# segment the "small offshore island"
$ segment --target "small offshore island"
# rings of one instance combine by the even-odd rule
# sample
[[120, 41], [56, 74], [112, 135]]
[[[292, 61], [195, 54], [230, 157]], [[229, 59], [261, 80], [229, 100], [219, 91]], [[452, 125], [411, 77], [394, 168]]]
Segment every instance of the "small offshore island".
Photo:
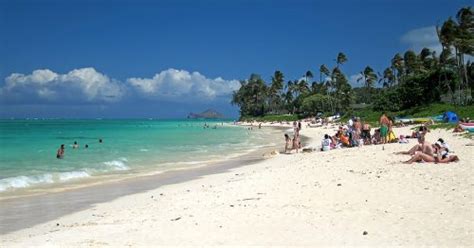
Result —
[[[453, 0], [436, 3], [429, 1], [227, 1], [159, 1], [109, 2], [65, 1], [50, 3], [25, 0], [0, 3], [6, 21], [0, 23], [8, 49], [0, 48], [6, 65], [0, 72], [6, 78], [0, 86], [0, 180], [0, 247], [156, 247], [163, 246], [354, 247], [474, 247], [474, 10], [462, 0]], [[103, 73], [92, 67], [75, 68], [85, 62], [107, 71]], [[41, 37], [29, 43], [26, 35]], [[163, 116], [159, 120], [142, 116]]]

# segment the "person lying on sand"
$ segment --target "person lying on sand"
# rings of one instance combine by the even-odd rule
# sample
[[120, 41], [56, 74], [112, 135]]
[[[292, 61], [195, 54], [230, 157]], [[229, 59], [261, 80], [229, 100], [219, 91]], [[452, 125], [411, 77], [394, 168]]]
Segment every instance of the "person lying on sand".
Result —
[[416, 153], [410, 160], [403, 162], [406, 164], [410, 164], [414, 162], [421, 162], [440, 163], [444, 163], [455, 162], [459, 161], [459, 158], [455, 155], [450, 155], [443, 158], [442, 157], [434, 156], [423, 153]]
[[423, 153], [428, 154], [432, 154], [434, 153], [432, 144], [426, 141], [425, 140], [424, 136], [422, 136], [418, 138], [418, 143], [409, 150], [395, 153], [396, 154], [400, 154], [413, 155], [417, 152], [421, 151]]

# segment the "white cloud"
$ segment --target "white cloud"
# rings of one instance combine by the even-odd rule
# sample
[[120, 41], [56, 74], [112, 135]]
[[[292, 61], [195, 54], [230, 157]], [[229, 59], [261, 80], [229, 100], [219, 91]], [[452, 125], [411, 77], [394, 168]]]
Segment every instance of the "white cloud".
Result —
[[351, 75], [348, 80], [350, 85], [354, 88], [358, 87], [362, 87], [364, 86], [362, 81], [356, 81], [361, 77], [361, 73], [356, 73], [358, 74]]
[[[5, 84], [0, 89], [0, 99], [7, 103], [34, 103], [49, 102], [54, 103], [58, 102], [65, 103], [99, 103], [116, 102], [124, 98], [126, 93], [128, 97], [139, 97], [133, 100], [138, 102], [140, 98], [180, 102], [208, 102], [220, 97], [228, 97], [234, 91], [240, 88], [239, 80], [226, 80], [220, 77], [212, 79], [206, 77], [198, 72], [189, 72], [185, 70], [170, 69], [162, 71], [151, 78], [142, 78], [134, 77], [122, 82], [112, 79], [90, 67], [71, 70], [63, 75], [47, 69], [36, 70], [29, 74], [13, 73], [5, 79]], [[127, 90], [135, 89], [136, 94]]]
[[33, 97], [37, 97], [44, 100], [61, 100], [68, 101], [72, 99], [76, 101], [96, 102], [97, 101], [111, 102], [118, 101], [124, 94], [124, 89], [118, 82], [97, 71], [93, 68], [87, 68], [75, 69], [65, 74], [59, 74], [47, 69], [36, 70], [28, 75], [17, 73], [13, 73], [5, 79], [6, 84], [1, 90], [3, 96]]
[[411, 49], [415, 51], [418, 52], [425, 47], [435, 51], [440, 54], [442, 50], [442, 47], [439, 41], [436, 30], [436, 26], [428, 26], [430, 27], [425, 27], [411, 30], [404, 34], [401, 38], [401, 42], [408, 45], [410, 50]]
[[225, 80], [220, 77], [213, 79], [208, 78], [198, 72], [193, 72], [191, 73], [185, 70], [168, 69], [156, 74], [153, 78], [130, 78], [126, 81], [135, 88], [142, 94], [147, 97], [157, 97], [160, 99], [178, 101], [188, 101], [192, 99], [211, 100], [217, 97], [230, 95], [234, 91], [239, 89], [240, 85], [239, 80]]

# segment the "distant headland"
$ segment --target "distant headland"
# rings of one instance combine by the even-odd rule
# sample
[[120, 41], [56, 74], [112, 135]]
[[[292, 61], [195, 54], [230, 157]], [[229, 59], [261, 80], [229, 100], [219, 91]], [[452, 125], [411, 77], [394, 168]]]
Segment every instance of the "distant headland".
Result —
[[190, 119], [215, 119], [224, 118], [224, 115], [213, 109], [209, 109], [205, 111], [200, 113], [194, 113], [192, 112], [188, 114], [187, 118]]

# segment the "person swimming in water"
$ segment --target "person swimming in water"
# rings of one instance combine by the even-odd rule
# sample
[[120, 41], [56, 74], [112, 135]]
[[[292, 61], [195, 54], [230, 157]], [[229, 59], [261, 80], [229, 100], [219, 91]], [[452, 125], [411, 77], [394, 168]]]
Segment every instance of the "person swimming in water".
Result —
[[64, 144], [61, 144], [60, 148], [57, 151], [57, 153], [56, 158], [59, 159], [63, 159], [64, 157], [65, 148]]
[[77, 142], [78, 141], [74, 141], [74, 143], [72, 147], [74, 149], [79, 148], [79, 146]]

